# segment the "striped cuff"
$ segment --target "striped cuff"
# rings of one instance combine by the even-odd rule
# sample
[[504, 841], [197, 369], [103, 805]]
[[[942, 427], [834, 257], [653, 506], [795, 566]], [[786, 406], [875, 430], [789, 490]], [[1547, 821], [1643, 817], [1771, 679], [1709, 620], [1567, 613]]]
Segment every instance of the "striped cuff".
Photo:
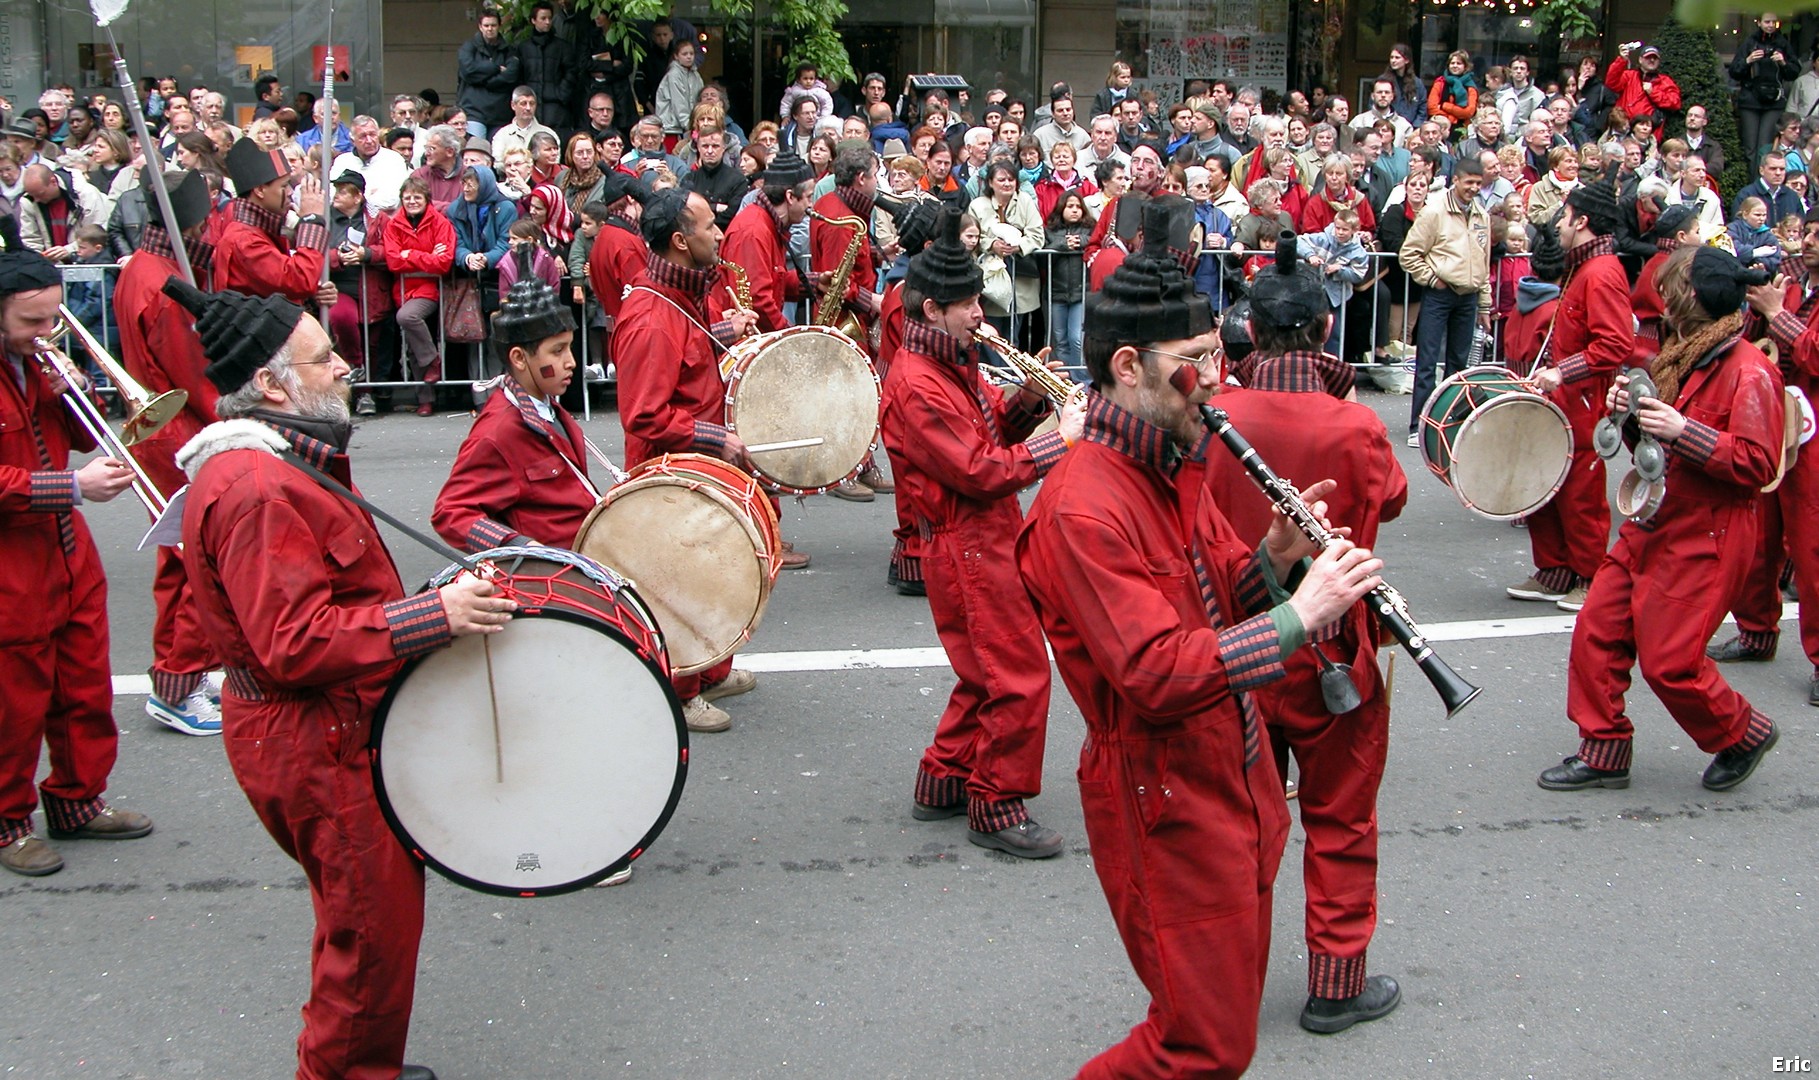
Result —
[[1563, 382], [1568, 384], [1578, 382], [1589, 378], [1593, 373], [1592, 369], [1583, 352], [1571, 355], [1555, 362], [1555, 366], [1560, 373]]
[[453, 638], [439, 592], [431, 591], [389, 602], [383, 606], [396, 656], [405, 659], [424, 654], [446, 645]]
[[914, 792], [914, 801], [922, 805], [932, 807], [951, 807], [967, 801], [966, 778], [958, 776], [937, 777], [919, 768], [917, 774]]
[[42, 805], [47, 823], [51, 829], [62, 832], [72, 832], [80, 829], [98, 816], [107, 806], [100, 796], [84, 800], [69, 800], [42, 791]]
[[488, 517], [481, 517], [469, 528], [466, 540], [468, 551], [475, 553], [494, 548], [509, 546], [521, 541], [521, 535], [499, 522]]
[[1309, 952], [1308, 995], [1312, 997], [1334, 1000], [1345, 1000], [1363, 994], [1366, 984], [1366, 957], [1362, 953], [1355, 957], [1341, 957]]
[[1629, 739], [1599, 739], [1583, 738], [1577, 756], [1582, 763], [1592, 768], [1604, 771], [1627, 771], [1632, 765], [1633, 741]]
[[1777, 344], [1779, 351], [1786, 352], [1792, 349], [1796, 340], [1806, 328], [1806, 324], [1792, 311], [1784, 310], [1769, 322], [1768, 329], [1769, 336]]
[[1719, 433], [1716, 428], [1687, 418], [1684, 430], [1680, 436], [1666, 444], [1667, 448], [1701, 467], [1708, 462], [1717, 449]]
[[725, 347], [729, 347], [738, 340], [732, 321], [728, 319], [721, 319], [711, 324], [709, 331], [710, 335], [720, 344]]
[[721, 458], [725, 451], [728, 431], [726, 427], [697, 419], [694, 423], [694, 435], [689, 450], [702, 453]]
[[1050, 432], [1027, 441], [1024, 445], [1029, 451], [1037, 470], [1038, 476], [1046, 475], [1062, 458], [1068, 448], [1066, 442], [1059, 432]]
[[166, 671], [153, 667], [149, 673], [152, 685], [152, 695], [173, 706], [180, 707], [194, 692], [202, 682], [206, 672], [186, 672], [182, 673]]
[[68, 513], [81, 503], [79, 486], [74, 471], [35, 471], [29, 474], [29, 504], [32, 511], [52, 513]]
[[1751, 752], [1757, 749], [1773, 735], [1775, 729], [1772, 721], [1762, 713], [1752, 709], [1743, 738], [1728, 749], [1743, 752]]
[[1038, 398], [1032, 403], [1027, 395], [1019, 391], [1010, 394], [1006, 404], [1005, 425], [1010, 428], [1026, 430], [1032, 428], [1046, 419], [1052, 409], [1046, 398]]
[[296, 227], [293, 240], [293, 251], [312, 250], [317, 251], [324, 250], [328, 237], [328, 230], [324, 224], [315, 222], [303, 222]]
[[1015, 827], [1029, 820], [1029, 815], [1021, 797], [992, 802], [988, 802], [977, 798], [970, 798], [968, 802], [968, 822], [971, 830], [983, 833], [991, 833]]
[[34, 824], [30, 817], [23, 819], [0, 819], [0, 848], [6, 847], [19, 840], [34, 834]]
[[1219, 633], [1220, 652], [1230, 687], [1239, 692], [1254, 690], [1282, 676], [1285, 670], [1282, 661], [1282, 638], [1272, 617], [1266, 614], [1254, 617]]
[[1234, 583], [1234, 594], [1239, 612], [1261, 612], [1271, 606], [1271, 591], [1272, 575], [1267, 558], [1263, 553], [1260, 545], [1258, 556], [1245, 566]]

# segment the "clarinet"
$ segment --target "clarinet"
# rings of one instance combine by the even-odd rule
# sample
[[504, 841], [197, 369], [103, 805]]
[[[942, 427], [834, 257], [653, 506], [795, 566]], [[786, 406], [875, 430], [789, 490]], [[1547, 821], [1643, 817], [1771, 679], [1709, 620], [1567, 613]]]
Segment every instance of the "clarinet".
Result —
[[[1464, 680], [1435, 652], [1409, 614], [1405, 597], [1385, 582], [1371, 591], [1369, 609], [1413, 658], [1441, 698], [1450, 719], [1480, 695], [1482, 689]], [[1325, 549], [1339, 538], [1322, 524], [1295, 487], [1275, 474], [1254, 448], [1233, 426], [1227, 412], [1204, 404], [1198, 407], [1204, 424], [1237, 459], [1273, 506], [1314, 542]]]

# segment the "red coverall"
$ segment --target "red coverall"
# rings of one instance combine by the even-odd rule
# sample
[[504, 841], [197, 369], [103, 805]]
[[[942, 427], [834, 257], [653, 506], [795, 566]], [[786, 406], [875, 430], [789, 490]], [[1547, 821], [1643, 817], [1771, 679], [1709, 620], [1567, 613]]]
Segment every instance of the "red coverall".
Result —
[[1526, 519], [1538, 580], [1565, 593], [1597, 572], [1608, 545], [1611, 521], [1604, 464], [1592, 442], [1593, 429], [1603, 412], [1605, 395], [1616, 371], [1630, 359], [1635, 340], [1629, 280], [1606, 235], [1580, 245], [1566, 255], [1567, 277], [1552, 326], [1552, 339], [1543, 362], [1559, 369], [1563, 385], [1548, 397], [1565, 412], [1573, 437], [1572, 459], [1563, 485], [1553, 499]]
[[[870, 206], [862, 213], [851, 208], [838, 188], [816, 200], [814, 210], [829, 218], [857, 216], [867, 222], [867, 233], [863, 236], [843, 298], [847, 309], [856, 315], [868, 331], [875, 317], [870, 302], [876, 288], [878, 273], [869, 236]], [[853, 238], [854, 230], [850, 225], [829, 225], [820, 220], [810, 219], [810, 265], [814, 272], [826, 275], [833, 273], [840, 266]], [[856, 344], [869, 351], [867, 335], [859, 338]]]
[[1758, 490], [1774, 476], [1779, 462], [1783, 412], [1781, 379], [1756, 347], [1734, 338], [1715, 349], [1701, 366], [1688, 373], [1674, 403], [1687, 419], [1686, 432], [1664, 446], [1668, 452], [1665, 499], [1651, 522], [1625, 522], [1594, 580], [1575, 626], [1569, 662], [1567, 713], [1583, 735], [1579, 758], [1595, 769], [1624, 769], [1630, 766], [1633, 730], [1623, 703], [1635, 665], [1671, 715], [1705, 753], [1716, 753], [1745, 739], [1766, 737], [1769, 721], [1727, 683], [1703, 650], [1743, 583], [1758, 546]]
[[[1390, 706], [1377, 667], [1377, 624], [1362, 602], [1340, 623], [1285, 660], [1286, 678], [1256, 691], [1255, 699], [1270, 734], [1278, 771], [1285, 773], [1291, 750], [1301, 772], [1301, 823], [1307, 838], [1304, 856], [1309, 994], [1342, 1000], [1364, 992], [1367, 950], [1377, 921], [1377, 793], [1387, 755]], [[1382, 423], [1371, 408], [1329, 396], [1315, 376], [1300, 381], [1286, 356], [1262, 363], [1249, 390], [1223, 391], [1216, 402], [1277, 473], [1301, 488], [1327, 477], [1338, 480], [1339, 488], [1326, 498], [1329, 520], [1352, 529], [1351, 540], [1366, 548], [1375, 547], [1379, 523], [1397, 517], [1407, 501], [1407, 483]], [[1228, 518], [1238, 538], [1254, 550], [1267, 533], [1272, 514], [1269, 504], [1236, 459], [1220, 445], [1209, 449], [1206, 498]], [[1348, 663], [1364, 703], [1351, 713], [1335, 716], [1325, 708], [1314, 647], [1336, 662]]]
[[589, 286], [606, 319], [605, 355], [608, 361], [617, 364], [613, 331], [627, 288], [641, 275], [649, 253], [635, 225], [614, 214], [598, 231], [587, 260]]
[[[717, 302], [726, 296], [723, 276], [713, 271], [686, 271], [652, 255], [619, 311], [614, 331], [614, 353], [618, 367], [618, 408], [625, 435], [625, 467], [629, 469], [661, 454], [691, 452], [725, 458], [725, 386], [718, 367], [719, 341], [730, 339], [730, 328], [718, 318]], [[700, 673], [672, 677], [672, 684], [684, 703], [729, 676], [733, 664], [731, 657]], [[599, 238], [613, 230], [603, 227]]]
[[322, 265], [327, 229], [320, 221], [300, 223], [295, 230], [293, 249], [282, 236], [283, 215], [274, 214], [241, 198], [232, 202], [233, 219], [218, 234], [214, 256], [214, 287], [217, 291], [230, 289], [254, 296], [282, 296], [313, 311]]
[[[893, 547], [890, 559], [890, 576], [899, 582], [918, 583], [923, 581], [921, 562], [923, 547], [920, 531], [916, 524], [914, 512], [906, 498], [897, 498], [895, 502], [897, 525], [893, 532]], [[902, 346], [906, 318], [902, 305], [903, 280], [899, 279], [886, 287], [880, 305], [880, 341], [875, 362], [882, 383], [888, 387], [892, 362]]]
[[528, 394], [509, 381], [488, 401], [464, 441], [432, 511], [432, 524], [438, 534], [454, 545], [471, 552], [526, 542], [571, 549], [582, 523], [596, 505], [597, 495], [575, 475], [586, 476], [585, 440], [576, 421], [558, 402], [551, 402], [557, 420], [553, 425], [536, 412]]
[[1215, 508], [1202, 506], [1199, 530], [1181, 514], [1168, 436], [1095, 395], [1090, 400], [1085, 437], [1047, 478], [1017, 543], [1017, 564], [1051, 641], [1058, 670], [1087, 722], [1078, 775], [1092, 861], [1134, 969], [1153, 997], [1146, 1017], [1126, 1039], [1087, 1063], [1078, 1075], [1091, 1080], [1239, 1076], [1253, 1057], [1271, 930], [1272, 890], [1289, 823], [1282, 783], [1245, 692], [1281, 676], [1280, 640], [1270, 616], [1245, 617], [1268, 606], [1270, 594], [1255, 554], [1240, 543]]
[[736, 214], [726, 230], [721, 249], [722, 259], [742, 267], [750, 281], [753, 308], [759, 313], [759, 331], [768, 332], [784, 329], [790, 324], [784, 319], [782, 305], [787, 302], [801, 300], [803, 293], [800, 278], [790, 266], [787, 237], [780, 234], [776, 217], [768, 203], [761, 197]]
[[[1799, 597], [1801, 648], [1819, 672], [1819, 466], [1807, 452], [1810, 442], [1801, 450], [1777, 491], [1760, 499], [1761, 540], [1746, 580], [1733, 604], [1742, 643], [1756, 651], [1772, 651], [1778, 641], [1783, 602], [1778, 585], [1784, 561], [1791, 557], [1795, 568], [1795, 584]], [[1800, 389], [1810, 400], [1819, 400], [1819, 291], [1795, 282], [1789, 285], [1784, 312], [1768, 324], [1768, 334], [1776, 343], [1784, 385]]]
[[1016, 534], [1024, 519], [1016, 494], [1039, 479], [1063, 456], [1067, 445], [1058, 433], [1028, 438], [1049, 407], [984, 384], [977, 367], [978, 350], [927, 324], [909, 320], [884, 393], [883, 436], [897, 469], [898, 503], [909, 502], [924, 541], [922, 568], [935, 627], [958, 680], [918, 769], [915, 799], [927, 806], [953, 806], [966, 798], [970, 828], [989, 834], [1028, 820], [1023, 800], [1039, 794], [1050, 686], [1049, 663], [1030, 599], [1011, 570]]
[[[184, 462], [193, 477], [183, 521], [184, 557], [205, 630], [228, 667], [222, 702], [225, 748], [232, 770], [265, 828], [308, 877], [316, 922], [311, 954], [311, 987], [298, 1044], [298, 1076], [304, 1080], [393, 1080], [403, 1064], [423, 918], [423, 870], [386, 827], [374, 792], [368, 754], [370, 720], [402, 660], [447, 644], [450, 634], [439, 596], [434, 591], [407, 598], [383, 540], [365, 513], [277, 456], [244, 423], [210, 429], [218, 443]], [[293, 450], [345, 484], [350, 482], [346, 455], [295, 432], [281, 432]]]
[[[50, 387], [33, 358], [23, 358], [23, 384], [10, 356], [0, 365], [0, 612], [0, 752], [0, 846], [30, 834], [39, 792], [49, 825], [62, 831], [80, 828], [105, 808], [101, 796], [116, 758], [118, 738], [113, 716], [105, 578], [101, 560], [77, 506], [78, 490], [74, 472], [68, 470], [69, 452], [93, 450], [94, 444]], [[51, 771], [35, 793], [33, 781], [42, 754], [48, 745]]]
[[[120, 274], [113, 299], [121, 341], [121, 360], [130, 375], [154, 395], [177, 388], [188, 392], [187, 407], [155, 435], [130, 448], [133, 455], [167, 500], [188, 482], [175, 462], [176, 453], [196, 434], [215, 420], [216, 387], [203, 375], [208, 362], [194, 327], [194, 316], [161, 291], [165, 282], [179, 272], [163, 227], [148, 224], [139, 247]], [[154, 694], [167, 703], [180, 706], [196, 688], [206, 672], [220, 665], [199, 625], [180, 552], [173, 546], [158, 547], [153, 585], [155, 613], [151, 675]], [[193, 269], [205, 282], [213, 251], [204, 243], [187, 245]]]
[[1636, 322], [1636, 340], [1628, 366], [1647, 368], [1659, 350], [1661, 323], [1666, 308], [1657, 285], [1658, 273], [1675, 246], [1662, 247], [1663, 242], [1657, 240], [1658, 252], [1644, 264], [1634, 288], [1632, 299], [1632, 307]]

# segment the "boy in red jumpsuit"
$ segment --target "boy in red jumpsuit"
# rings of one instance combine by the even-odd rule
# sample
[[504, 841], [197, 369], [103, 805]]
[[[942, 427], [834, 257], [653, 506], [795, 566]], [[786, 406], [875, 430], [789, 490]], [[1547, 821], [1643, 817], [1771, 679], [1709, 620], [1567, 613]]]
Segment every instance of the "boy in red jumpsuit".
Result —
[[[1400, 1001], [1399, 988], [1388, 976], [1367, 977], [1366, 953], [1377, 922], [1377, 794], [1387, 756], [1390, 706], [1377, 665], [1377, 622], [1360, 603], [1325, 632], [1311, 635], [1307, 646], [1284, 658], [1285, 676], [1254, 694], [1273, 749], [1278, 771], [1286, 775], [1290, 752], [1300, 769], [1300, 819], [1307, 838], [1304, 856], [1309, 1001], [1299, 1020], [1309, 1030], [1327, 1034], [1388, 1013]], [[1406, 502], [1408, 485], [1383, 425], [1372, 409], [1357, 403], [1351, 366], [1321, 350], [1333, 321], [1318, 277], [1285, 250], [1254, 284], [1249, 320], [1258, 359], [1247, 389], [1222, 391], [1217, 404], [1279, 475], [1303, 481], [1331, 477], [1340, 485], [1328, 498], [1327, 516], [1362, 548], [1374, 547], [1380, 522], [1396, 518]], [[1262, 541], [1273, 517], [1270, 505], [1237, 459], [1216, 445], [1208, 451], [1205, 501], [1224, 514], [1246, 546]], [[1316, 650], [1349, 667], [1359, 704], [1327, 702]]]
[[[733, 309], [720, 319], [717, 297], [727, 297], [727, 280], [719, 266], [721, 233], [703, 196], [672, 189], [657, 193], [644, 206], [640, 227], [651, 254], [621, 306], [613, 333], [619, 374], [619, 412], [624, 431], [627, 469], [665, 453], [705, 453], [747, 470], [752, 466], [742, 441], [725, 427], [725, 387], [719, 367], [719, 353], [755, 325], [757, 316], [748, 309]], [[754, 673], [734, 668], [730, 658], [701, 673], [673, 677], [690, 731], [717, 732], [729, 729], [732, 718], [712, 702], [756, 687]]]
[[[1809, 682], [1808, 704], [1819, 705], [1819, 465], [1804, 446], [1776, 491], [1761, 499], [1761, 542], [1747, 578], [1733, 605], [1739, 633], [1727, 642], [1708, 646], [1707, 655], [1721, 662], [1766, 662], [1776, 657], [1783, 601], [1778, 584], [1785, 560], [1793, 560], [1795, 586], [1799, 596], [1800, 635], [1803, 652], [1816, 671]], [[1799, 266], [1790, 281], [1750, 288], [1750, 305], [1766, 323], [1768, 335], [1776, 344], [1780, 369], [1785, 385], [1812, 400], [1819, 395], [1819, 287], [1819, 209], [1807, 212]]]
[[[162, 291], [164, 282], [179, 272], [171, 239], [161, 218], [146, 224], [134, 256], [122, 270], [114, 296], [116, 318], [121, 337], [121, 361], [130, 375], [154, 395], [178, 388], [188, 393], [187, 407], [155, 435], [134, 445], [130, 450], [160, 492], [168, 499], [188, 482], [175, 460], [178, 449], [215, 419], [216, 390], [203, 374], [207, 362], [190, 315]], [[156, 614], [153, 629], [152, 693], [145, 706], [147, 714], [177, 731], [196, 736], [218, 735], [222, 729], [217, 694], [205, 681], [205, 673], [220, 665], [200, 628], [180, 552], [174, 545], [157, 548], [153, 590]], [[207, 186], [201, 173], [169, 171], [164, 178], [194, 272], [205, 282], [211, 263], [213, 247], [201, 240], [210, 212]]]
[[1559, 493], [1526, 520], [1536, 569], [1526, 580], [1506, 588], [1506, 594], [1515, 599], [1551, 602], [1564, 611], [1578, 611], [1583, 604], [1587, 584], [1598, 568], [1608, 544], [1610, 517], [1603, 460], [1597, 455], [1592, 437], [1612, 375], [1631, 358], [1635, 337], [1628, 276], [1613, 249], [1612, 234], [1618, 221], [1617, 194], [1608, 180], [1575, 187], [1556, 221], [1561, 247], [1566, 253], [1564, 289], [1533, 381], [1566, 414], [1573, 437], [1572, 461]]
[[347, 367], [320, 324], [286, 299], [200, 293], [174, 277], [165, 288], [195, 314], [223, 422], [205, 428], [178, 456], [192, 480], [183, 518], [183, 554], [204, 629], [228, 668], [223, 697], [225, 751], [236, 778], [271, 837], [307, 874], [316, 922], [311, 954], [311, 990], [298, 1043], [299, 1080], [434, 1080], [429, 1070], [403, 1064], [423, 917], [423, 870], [385, 825], [374, 790], [368, 755], [370, 721], [403, 660], [448, 644], [453, 636], [499, 631], [513, 607], [485, 581], [465, 575], [437, 591], [407, 597], [381, 537], [363, 509], [329, 491], [279, 454], [290, 451], [351, 489]]
[[[1313, 546], [1284, 520], [1274, 522], [1260, 550], [1239, 541], [1216, 506], [1201, 498], [1198, 525], [1184, 516], [1178, 474], [1186, 452], [1204, 436], [1196, 406], [1207, 401], [1220, 379], [1210, 305], [1165, 246], [1170, 201], [1192, 214], [1185, 199], [1160, 199], [1144, 219], [1145, 244], [1114, 274], [1086, 317], [1085, 360], [1093, 384], [1083, 438], [1044, 483], [1017, 543], [1017, 565], [1052, 642], [1058, 667], [1087, 724], [1078, 775], [1093, 864], [1134, 968], [1153, 998], [1146, 1017], [1126, 1039], [1085, 1064], [1078, 1075], [1089, 1080], [1239, 1076], [1252, 1059], [1269, 943], [1272, 889], [1288, 823], [1283, 788], [1249, 692], [1284, 675], [1283, 659], [1347, 611], [1377, 580], [1378, 561], [1343, 540], [1308, 566], [1292, 598], [1275, 586]], [[1333, 486], [1324, 482], [1308, 490], [1316, 500]]]
[[282, 296], [300, 305], [334, 306], [339, 294], [332, 284], [319, 283], [327, 239], [325, 197], [319, 178], [306, 173], [297, 185], [296, 209], [301, 218], [290, 242], [282, 232], [290, 202], [291, 185], [289, 164], [280, 151], [266, 150], [244, 137], [231, 147], [226, 163], [238, 197], [231, 204], [232, 219], [216, 235], [213, 268], [213, 287], [258, 296]]
[[[73, 471], [68, 468], [69, 452], [94, 450], [95, 444], [61, 401], [65, 384], [42, 370], [34, 355], [38, 339], [53, 333], [64, 293], [56, 266], [20, 242], [16, 216], [0, 216], [0, 345], [6, 356], [0, 375], [0, 608], [9, 613], [0, 634], [0, 853], [0, 866], [31, 877], [60, 871], [64, 861], [48, 842], [34, 835], [32, 816], [41, 799], [52, 838], [134, 839], [152, 832], [152, 822], [145, 815], [109, 807], [100, 797], [117, 756], [118, 734], [113, 718], [105, 576], [102, 564], [78, 505], [110, 500], [130, 486], [134, 476], [125, 462], [102, 456]], [[52, 771], [37, 788], [32, 781], [47, 745]]]
[[907, 321], [884, 397], [883, 435], [924, 542], [922, 566], [935, 627], [958, 679], [917, 772], [912, 816], [928, 822], [966, 813], [971, 843], [1026, 858], [1045, 858], [1061, 852], [1063, 836], [1031, 819], [1024, 801], [1039, 794], [1050, 685], [1049, 666], [1041, 632], [1028, 596], [1012, 570], [1015, 538], [1023, 518], [1017, 494], [1052, 469], [1081, 431], [1083, 408], [1077, 399], [1063, 410], [1060, 431], [1030, 439], [1030, 432], [1049, 413], [1047, 402], [1031, 388], [1007, 394], [982, 382], [972, 331], [982, 323], [982, 272], [960, 239], [961, 213], [944, 211], [936, 241], [911, 261], [901, 297]]
[[[1660, 440], [1667, 453], [1665, 496], [1652, 518], [1626, 522], [1596, 576], [1575, 626], [1569, 661], [1567, 711], [1582, 735], [1578, 752], [1540, 774], [1539, 785], [1550, 790], [1628, 787], [1634, 730], [1623, 705], [1636, 664], [1667, 710], [1703, 751], [1715, 754], [1701, 781], [1709, 790], [1729, 790], [1746, 780], [1778, 737], [1775, 725], [1725, 682], [1703, 650], [1747, 575], [1758, 542], [1758, 491], [1774, 477], [1780, 460], [1783, 416], [1781, 379], [1760, 351], [1741, 338], [1745, 286], [1766, 281], [1766, 271], [1744, 269], [1729, 252], [1703, 246], [1674, 252], [1658, 276], [1666, 305], [1662, 346], [1651, 371], [1660, 397], [1644, 399], [1624, 426], [1627, 439], [1644, 432]], [[1607, 409], [1629, 412], [1628, 377], [1619, 376], [1606, 400]]]

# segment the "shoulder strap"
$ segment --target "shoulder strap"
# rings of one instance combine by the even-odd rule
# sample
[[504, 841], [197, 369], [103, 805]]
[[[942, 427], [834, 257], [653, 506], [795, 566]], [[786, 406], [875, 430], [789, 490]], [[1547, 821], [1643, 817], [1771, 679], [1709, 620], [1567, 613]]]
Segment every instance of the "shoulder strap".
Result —
[[312, 478], [324, 489], [352, 503], [377, 518], [384, 521], [429, 550], [448, 559], [476, 576], [481, 576], [479, 568], [473, 561], [438, 539], [429, 536], [404, 523], [394, 516], [363, 498], [314, 466], [287, 447], [279, 456]]

